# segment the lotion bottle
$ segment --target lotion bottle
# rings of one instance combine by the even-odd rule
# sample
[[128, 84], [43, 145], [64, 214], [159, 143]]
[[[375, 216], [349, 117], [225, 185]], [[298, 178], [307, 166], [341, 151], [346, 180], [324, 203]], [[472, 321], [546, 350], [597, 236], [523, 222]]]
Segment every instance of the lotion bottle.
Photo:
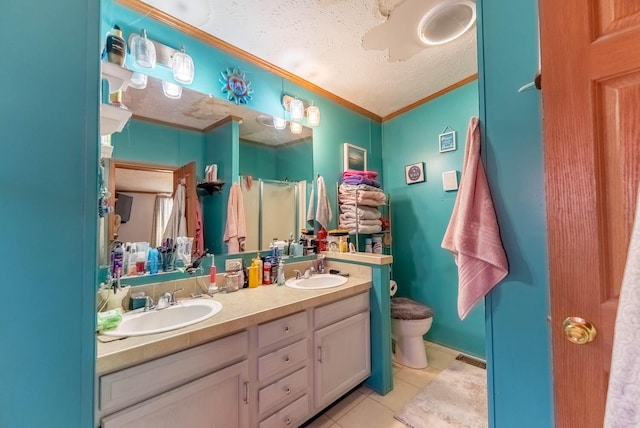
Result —
[[210, 281], [208, 289], [208, 293], [211, 295], [215, 294], [218, 290], [217, 283], [216, 285], [216, 280], [217, 270], [215, 264], [214, 256], [212, 253], [211, 256], [210, 279]]
[[278, 265], [277, 282], [277, 286], [281, 286], [285, 284], [285, 276], [283, 260], [281, 258]]

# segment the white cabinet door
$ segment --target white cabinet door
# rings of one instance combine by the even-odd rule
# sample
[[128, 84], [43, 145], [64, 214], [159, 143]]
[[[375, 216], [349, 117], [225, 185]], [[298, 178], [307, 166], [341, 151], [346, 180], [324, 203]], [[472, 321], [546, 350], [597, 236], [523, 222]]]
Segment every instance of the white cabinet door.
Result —
[[314, 370], [314, 402], [316, 411], [330, 403], [367, 378], [370, 374], [370, 357], [369, 312], [363, 312], [318, 330], [314, 334], [314, 349], [315, 353]]
[[102, 428], [171, 428], [175, 427], [202, 428], [233, 427], [248, 428], [248, 361], [243, 361], [155, 397], [102, 419]]

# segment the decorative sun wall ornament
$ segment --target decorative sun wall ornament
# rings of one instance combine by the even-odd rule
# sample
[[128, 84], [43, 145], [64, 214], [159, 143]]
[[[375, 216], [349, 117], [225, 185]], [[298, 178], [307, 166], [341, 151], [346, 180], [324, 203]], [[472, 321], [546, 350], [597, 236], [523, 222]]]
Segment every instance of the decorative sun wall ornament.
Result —
[[237, 104], [247, 104], [252, 97], [253, 90], [250, 87], [251, 82], [247, 80], [245, 74], [240, 72], [238, 68], [232, 68], [234, 69], [227, 68], [225, 71], [221, 72], [221, 76], [220, 81], [223, 85], [221, 89], [227, 96], [228, 100], [233, 101]]

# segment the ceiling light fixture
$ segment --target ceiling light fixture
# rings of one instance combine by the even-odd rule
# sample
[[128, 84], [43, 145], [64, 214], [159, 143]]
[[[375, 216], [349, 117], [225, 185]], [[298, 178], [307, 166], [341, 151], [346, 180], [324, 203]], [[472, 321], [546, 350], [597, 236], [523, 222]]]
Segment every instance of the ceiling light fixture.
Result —
[[194, 77], [194, 65], [193, 61], [191, 57], [185, 53], [185, 49], [183, 48], [179, 51], [174, 53], [173, 58], [172, 69], [174, 78], [177, 82], [185, 84], [192, 84]]
[[476, 20], [476, 6], [474, 1], [468, 0], [445, 0], [430, 9], [423, 17], [420, 22], [417, 30], [419, 40], [426, 45], [439, 45], [447, 43], [459, 37], [472, 27]]
[[180, 99], [181, 97], [182, 91], [182, 87], [171, 82], [166, 81], [162, 80], [162, 86], [164, 94], [167, 98], [174, 99]]

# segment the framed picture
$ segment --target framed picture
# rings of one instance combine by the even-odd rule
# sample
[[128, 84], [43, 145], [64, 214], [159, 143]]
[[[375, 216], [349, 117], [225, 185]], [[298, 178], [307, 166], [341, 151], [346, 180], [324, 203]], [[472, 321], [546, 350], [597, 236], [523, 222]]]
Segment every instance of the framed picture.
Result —
[[407, 184], [413, 184], [425, 181], [424, 166], [424, 162], [420, 162], [405, 166], [405, 178]]
[[456, 150], [456, 142], [455, 131], [450, 131], [439, 134], [439, 152], [445, 152], [452, 151]]
[[350, 170], [354, 170], [367, 171], [367, 153], [366, 149], [353, 145], [344, 142], [343, 149], [343, 165], [344, 171]]

